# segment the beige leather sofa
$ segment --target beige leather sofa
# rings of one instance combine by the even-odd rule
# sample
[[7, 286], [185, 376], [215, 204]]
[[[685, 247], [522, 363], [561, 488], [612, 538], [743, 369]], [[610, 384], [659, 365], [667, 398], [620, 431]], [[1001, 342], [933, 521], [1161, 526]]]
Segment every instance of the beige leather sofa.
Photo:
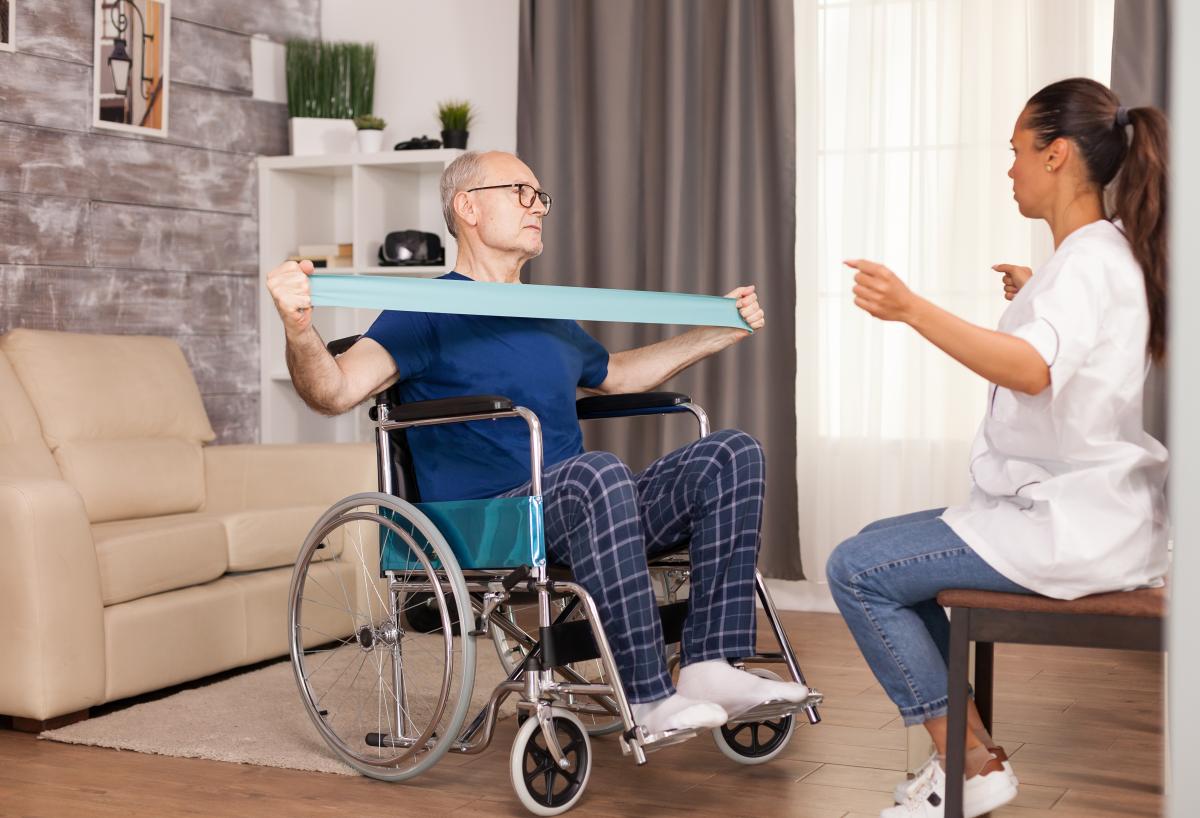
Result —
[[372, 449], [361, 445], [205, 445], [215, 439], [195, 381], [178, 346], [166, 338], [13, 330], [0, 340], [0, 714], [17, 717], [18, 726], [31, 726], [104, 703], [287, 653], [286, 614], [290, 567], [308, 529], [326, 507], [342, 496], [376, 487]]

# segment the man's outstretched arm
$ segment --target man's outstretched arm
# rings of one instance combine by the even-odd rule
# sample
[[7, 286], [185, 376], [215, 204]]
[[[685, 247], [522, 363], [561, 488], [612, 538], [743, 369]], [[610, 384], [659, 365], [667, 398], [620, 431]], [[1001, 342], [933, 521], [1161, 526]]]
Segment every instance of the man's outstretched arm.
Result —
[[[660, 342], [610, 355], [607, 379], [596, 388], [583, 390], [595, 394], [616, 394], [651, 391], [695, 363], [734, 344], [751, 334], [745, 330], [721, 327], [699, 327]], [[756, 331], [764, 327], [765, 317], [753, 285], [736, 288], [725, 297], [736, 298], [739, 312], [748, 325]]]
[[394, 359], [381, 345], [369, 338], [362, 339], [336, 360], [327, 350], [324, 342], [312, 324], [311, 290], [308, 277], [314, 271], [311, 262], [287, 261], [268, 274], [267, 285], [284, 326], [286, 345], [285, 356], [290, 375], [299, 396], [313, 409], [326, 415], [335, 415], [343, 413], [395, 382], [398, 376]]

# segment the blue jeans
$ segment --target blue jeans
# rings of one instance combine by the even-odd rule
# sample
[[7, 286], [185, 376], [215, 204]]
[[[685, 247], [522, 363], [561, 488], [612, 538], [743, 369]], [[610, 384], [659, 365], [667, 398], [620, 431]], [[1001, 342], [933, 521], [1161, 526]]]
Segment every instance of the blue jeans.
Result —
[[1013, 593], [1034, 593], [1000, 575], [983, 560], [939, 518], [944, 509], [935, 509], [882, 520], [871, 524], [836, 548], [827, 564], [826, 571], [833, 597], [874, 674], [897, 707], [907, 726], [947, 715], [948, 704], [949, 621], [935, 598], [940, 591], [955, 588]]

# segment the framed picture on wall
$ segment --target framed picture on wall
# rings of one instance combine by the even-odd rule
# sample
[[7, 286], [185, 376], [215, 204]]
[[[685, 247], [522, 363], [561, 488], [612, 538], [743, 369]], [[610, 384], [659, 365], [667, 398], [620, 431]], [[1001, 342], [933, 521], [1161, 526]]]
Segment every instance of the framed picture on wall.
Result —
[[94, 69], [94, 127], [166, 137], [168, 120], [170, 0], [95, 0]]
[[15, 37], [15, 8], [17, 0], [0, 0], [0, 51], [14, 51]]

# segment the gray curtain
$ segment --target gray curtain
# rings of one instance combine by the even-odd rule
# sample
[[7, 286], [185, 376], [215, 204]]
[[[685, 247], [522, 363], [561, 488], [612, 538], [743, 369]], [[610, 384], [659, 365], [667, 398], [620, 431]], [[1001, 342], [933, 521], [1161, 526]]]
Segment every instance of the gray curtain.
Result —
[[[1115, 11], [1111, 87], [1126, 107], [1154, 105], [1170, 114], [1170, 38], [1169, 34], [1170, 0], [1116, 0]], [[1167, 370], [1155, 364], [1151, 370], [1146, 385], [1144, 409], [1145, 430], [1168, 446], [1168, 425]]]
[[[795, 367], [795, 116], [792, 0], [522, 0], [518, 113], [518, 151], [555, 198], [545, 231], [545, 253], [530, 266], [531, 281], [569, 285], [722, 294], [741, 284], [756, 283], [768, 317], [764, 330], [665, 384], [664, 389], [688, 393], [709, 412], [714, 429], [739, 427], [761, 439], [767, 452], [768, 488], [761, 569], [770, 576], [801, 579], [796, 493]], [[693, 438], [695, 429], [683, 416], [585, 423], [588, 448], [614, 451], [636, 469]], [[652, 343], [686, 328], [593, 323], [586, 328], [613, 352]]]

